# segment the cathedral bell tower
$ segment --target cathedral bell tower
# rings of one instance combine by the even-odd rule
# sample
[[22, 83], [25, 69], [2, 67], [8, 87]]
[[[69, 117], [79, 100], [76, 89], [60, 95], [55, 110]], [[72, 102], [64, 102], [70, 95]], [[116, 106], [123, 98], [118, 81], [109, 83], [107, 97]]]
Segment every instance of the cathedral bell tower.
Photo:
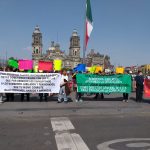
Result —
[[69, 52], [69, 56], [74, 57], [78, 57], [79, 59], [80, 55], [80, 36], [79, 38], [78, 34], [76, 30], [74, 30], [70, 39], [70, 45]]
[[34, 31], [32, 35], [32, 59], [35, 60], [39, 60], [41, 58], [42, 54], [42, 45], [43, 47], [42, 40], [42, 32], [41, 34], [39, 26], [36, 26]]

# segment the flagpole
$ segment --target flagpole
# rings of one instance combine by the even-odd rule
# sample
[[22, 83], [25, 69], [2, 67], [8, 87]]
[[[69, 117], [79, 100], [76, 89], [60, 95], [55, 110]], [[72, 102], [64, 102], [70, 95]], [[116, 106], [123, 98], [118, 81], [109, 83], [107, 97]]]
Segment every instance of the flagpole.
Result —
[[[86, 64], [86, 61], [85, 61], [85, 54], [86, 54], [86, 44], [85, 44], [86, 43], [86, 37], [85, 37], [86, 36], [86, 9], [85, 9], [85, 15], [84, 15], [84, 38], [83, 38], [83, 64]], [[86, 4], [86, 0], [85, 0], [85, 4]], [[85, 6], [86, 6], [86, 5]]]

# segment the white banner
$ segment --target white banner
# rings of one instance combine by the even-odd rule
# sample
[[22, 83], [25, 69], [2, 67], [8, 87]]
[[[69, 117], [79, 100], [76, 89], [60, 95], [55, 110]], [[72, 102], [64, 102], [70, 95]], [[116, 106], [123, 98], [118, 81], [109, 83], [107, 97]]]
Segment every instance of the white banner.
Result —
[[57, 73], [28, 73], [10, 72], [0, 72], [0, 93], [59, 93], [60, 87], [61, 74]]

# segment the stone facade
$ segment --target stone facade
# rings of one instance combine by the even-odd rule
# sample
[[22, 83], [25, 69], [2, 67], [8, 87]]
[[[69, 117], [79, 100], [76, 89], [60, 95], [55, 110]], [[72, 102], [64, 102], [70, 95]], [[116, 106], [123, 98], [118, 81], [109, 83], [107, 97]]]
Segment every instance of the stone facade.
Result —
[[88, 55], [87, 53], [86, 64], [88, 67], [96, 65], [99, 66], [103, 66], [103, 68], [109, 68], [111, 64], [110, 63], [110, 57], [106, 55], [103, 55], [97, 52], [96, 53], [94, 49], [91, 49], [90, 53]]
[[[34, 60], [34, 64], [37, 64], [39, 60], [50, 61], [54, 61], [52, 60], [57, 59], [62, 60], [63, 64], [63, 67], [66, 68], [72, 69], [76, 67], [78, 64], [82, 63], [82, 59], [80, 56], [80, 38], [76, 30], [74, 30], [71, 37], [70, 38], [69, 54], [67, 56], [64, 51], [61, 51], [60, 46], [59, 44], [54, 42], [53, 40], [51, 43], [51, 45], [46, 52], [46, 54], [42, 54], [42, 45], [43, 47], [42, 40], [42, 34], [38, 26], [36, 26], [32, 36], [33, 40], [32, 45], [32, 59]], [[110, 62], [110, 58], [107, 56], [102, 55], [98, 53], [95, 53], [94, 50], [90, 50], [92, 51], [87, 55], [86, 62], [87, 66], [97, 65], [101, 65], [105, 66], [106, 62], [109, 66]]]

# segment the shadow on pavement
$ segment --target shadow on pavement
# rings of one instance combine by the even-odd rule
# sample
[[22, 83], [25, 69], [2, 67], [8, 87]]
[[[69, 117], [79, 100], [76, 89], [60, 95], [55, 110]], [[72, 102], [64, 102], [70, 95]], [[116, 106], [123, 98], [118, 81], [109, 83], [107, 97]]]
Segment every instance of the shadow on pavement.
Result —
[[[9, 101], [6, 100], [6, 97], [4, 102], [6, 102], [4, 103], [9, 102], [57, 102], [57, 98], [58, 100], [57, 95], [52, 96], [48, 96], [47, 99], [47, 101], [43, 98], [45, 97], [43, 97], [42, 101], [40, 101], [40, 97], [37, 95], [33, 96], [35, 95], [31, 95], [29, 101], [27, 100], [26, 96], [25, 96], [23, 101], [21, 101], [21, 95], [19, 94], [14, 96], [14, 100], [11, 100], [11, 97]], [[72, 102], [72, 100], [69, 96], [68, 101], [68, 102]]]
[[[150, 104], [150, 99], [143, 99], [141, 103], [146, 103]], [[130, 99], [136, 102], [136, 98], [134, 97], [130, 97]]]

